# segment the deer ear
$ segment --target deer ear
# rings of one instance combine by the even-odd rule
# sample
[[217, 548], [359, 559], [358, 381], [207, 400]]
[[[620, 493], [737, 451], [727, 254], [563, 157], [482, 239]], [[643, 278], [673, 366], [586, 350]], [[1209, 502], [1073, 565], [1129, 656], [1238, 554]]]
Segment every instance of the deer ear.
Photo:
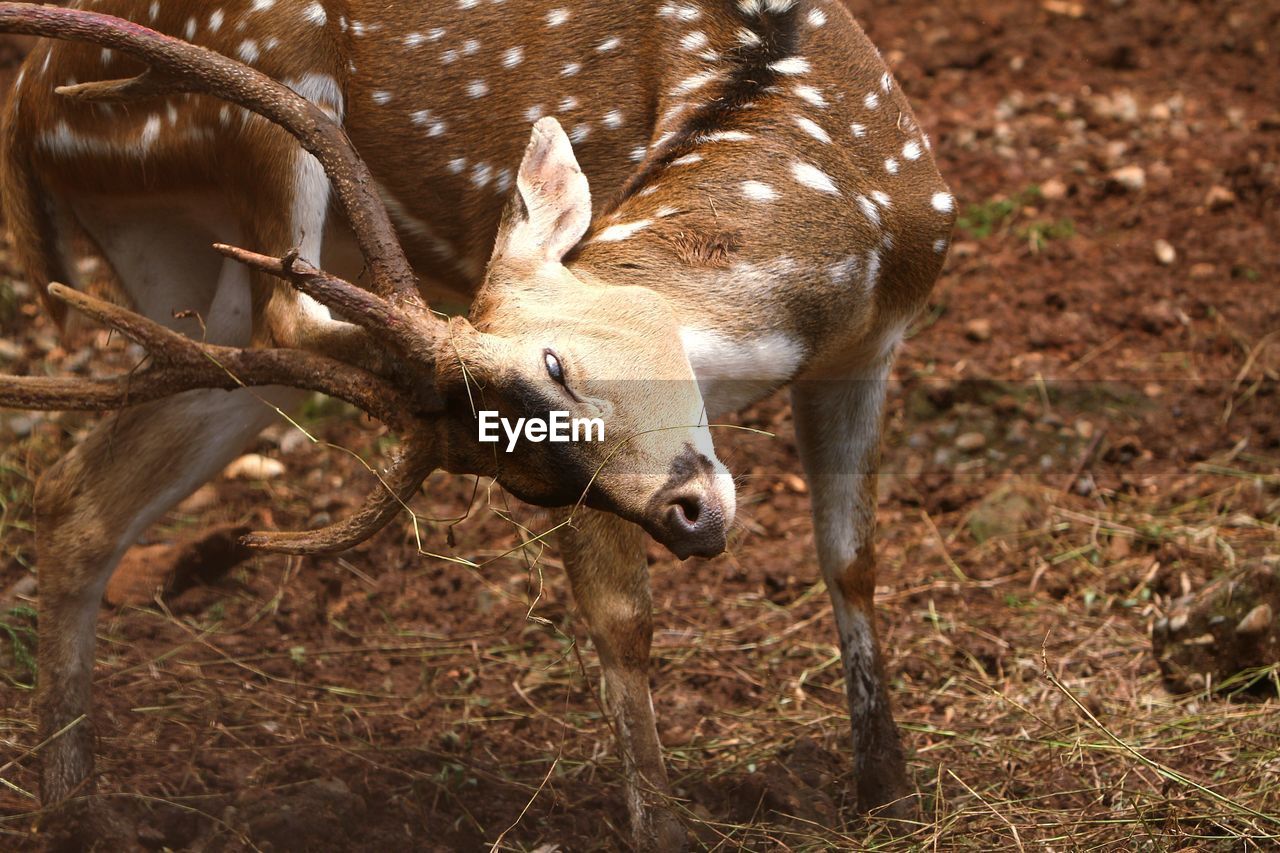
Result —
[[591, 218], [591, 202], [588, 182], [577, 162], [569, 139], [556, 119], [546, 116], [535, 124], [516, 179], [517, 192], [510, 204], [498, 237], [496, 255], [524, 258], [532, 261], [559, 263], [588, 230]]

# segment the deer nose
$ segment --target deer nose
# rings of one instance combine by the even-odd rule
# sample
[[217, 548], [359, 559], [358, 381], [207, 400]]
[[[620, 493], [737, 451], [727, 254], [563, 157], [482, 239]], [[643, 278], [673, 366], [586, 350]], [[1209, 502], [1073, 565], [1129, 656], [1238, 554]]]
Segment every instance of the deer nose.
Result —
[[669, 497], [665, 513], [665, 520], [668, 533], [666, 544], [681, 560], [691, 556], [712, 557], [724, 551], [726, 544], [727, 527], [724, 511], [719, 502], [706, 488], [691, 488], [685, 487]]
[[726, 503], [718, 488], [717, 472], [710, 460], [690, 446], [673, 462], [667, 482], [650, 502], [650, 533], [682, 560], [692, 556], [713, 557], [725, 550], [727, 531], [732, 519], [733, 508]]

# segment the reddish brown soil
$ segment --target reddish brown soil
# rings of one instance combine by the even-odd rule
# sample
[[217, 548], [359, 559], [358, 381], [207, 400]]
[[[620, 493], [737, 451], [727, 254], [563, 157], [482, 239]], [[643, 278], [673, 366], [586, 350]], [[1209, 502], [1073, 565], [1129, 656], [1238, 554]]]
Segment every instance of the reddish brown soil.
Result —
[[[1280, 830], [1255, 814], [1280, 815], [1280, 727], [1274, 706], [1165, 695], [1146, 635], [1170, 598], [1236, 564], [1280, 554], [1280, 335], [1280, 8], [1273, 3], [912, 0], [895, 4], [850, 3], [908, 91], [967, 217], [932, 305], [900, 361], [891, 402], [881, 505], [881, 627], [926, 818], [912, 843], [981, 847], [1013, 845], [1243, 849], [1239, 836]], [[498, 509], [538, 528], [537, 518], [483, 483], [435, 475], [414, 507], [424, 519], [468, 518], [455, 525], [424, 520], [420, 548], [407, 522], [338, 559], [261, 558], [155, 602], [103, 611], [96, 682], [100, 785], [149, 847], [297, 849], [614, 849], [626, 842], [626, 816], [610, 731], [599, 712], [598, 669], [554, 554], [503, 556], [519, 540]], [[729, 848], [854, 846], [885, 828], [851, 814], [847, 727], [829, 607], [815, 579], [811, 531], [784, 399], [774, 398], [739, 419], [777, 438], [727, 431], [717, 442], [741, 482], [742, 522], [725, 557], [681, 563], [650, 547], [657, 620], [653, 680], [660, 731], [698, 843]], [[350, 455], [284, 439], [280, 429], [256, 449], [285, 461], [290, 476], [264, 484], [221, 480], [146, 536], [145, 545], [174, 545], [214, 525], [312, 526], [347, 510], [369, 483]], [[0, 414], [0, 589], [23, 583], [31, 568], [30, 483], [86, 423], [81, 417], [15, 424]], [[0, 844], [35, 847], [36, 743], [27, 673], [0, 629], [0, 779]], [[0, 329], [21, 351], [5, 371], [75, 368], [79, 351], [55, 346], [42, 319], [0, 299]], [[355, 418], [318, 408], [305, 421], [324, 440], [369, 454], [374, 434]], [[1148, 758], [1205, 784], [1234, 806], [1161, 774], [1111, 743], [1086, 713]], [[1129, 191], [1112, 173], [1141, 166], [1146, 186]], [[20, 611], [3, 618], [21, 640], [30, 621]], [[1175, 248], [1173, 264], [1157, 262], [1157, 239]]]

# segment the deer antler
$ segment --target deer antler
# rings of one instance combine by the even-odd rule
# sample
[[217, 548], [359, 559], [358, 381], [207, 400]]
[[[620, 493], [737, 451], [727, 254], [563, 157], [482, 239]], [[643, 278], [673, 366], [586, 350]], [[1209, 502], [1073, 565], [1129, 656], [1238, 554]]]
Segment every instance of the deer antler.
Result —
[[139, 315], [60, 285], [50, 285], [49, 294], [145, 346], [152, 364], [132, 374], [112, 379], [52, 379], [40, 377], [0, 377], [0, 404], [17, 408], [108, 411], [190, 390], [280, 384], [325, 393], [354, 404], [401, 434], [403, 445], [381, 485], [350, 519], [320, 530], [297, 534], [254, 533], [245, 539], [251, 547], [297, 554], [322, 553], [351, 547], [378, 532], [439, 462], [430, 415], [441, 408], [431, 383], [421, 382], [422, 373], [432, 368], [445, 323], [431, 312], [418, 293], [415, 279], [368, 169], [341, 127], [314, 104], [265, 75], [237, 61], [123, 19], [88, 11], [8, 2], [0, 3], [0, 31], [88, 42], [130, 54], [148, 66], [138, 77], [60, 87], [56, 91], [72, 99], [107, 102], [178, 93], [205, 93], [244, 107], [286, 130], [320, 162], [349, 221], [372, 276], [372, 292], [322, 272], [292, 255], [274, 258], [223, 245], [215, 247], [223, 254], [283, 279], [370, 333], [369, 345], [387, 345], [393, 355], [390, 379], [324, 356], [293, 349], [243, 349], [198, 343]]

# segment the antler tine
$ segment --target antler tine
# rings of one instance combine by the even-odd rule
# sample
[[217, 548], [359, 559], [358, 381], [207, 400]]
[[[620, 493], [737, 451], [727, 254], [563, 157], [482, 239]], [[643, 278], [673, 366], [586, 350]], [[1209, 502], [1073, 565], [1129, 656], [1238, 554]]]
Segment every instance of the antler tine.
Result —
[[105, 411], [144, 403], [189, 390], [208, 388], [229, 390], [247, 386], [284, 385], [324, 393], [348, 402], [400, 432], [414, 428], [408, 417], [414, 406], [398, 390], [376, 375], [343, 362], [300, 350], [274, 349], [244, 349], [203, 344], [134, 313], [62, 285], [50, 285], [51, 295], [140, 343], [154, 358], [153, 364], [125, 376], [101, 379], [0, 376], [0, 405], [22, 409]]
[[405, 504], [440, 461], [437, 445], [429, 436], [421, 432], [411, 432], [406, 436], [400, 453], [373, 492], [369, 495], [361, 509], [347, 519], [317, 530], [301, 532], [255, 532], [242, 537], [241, 542], [249, 547], [269, 552], [305, 555], [332, 553], [349, 549], [373, 536], [383, 528]]
[[391, 344], [414, 363], [433, 364], [435, 339], [422, 333], [422, 325], [407, 317], [395, 306], [344, 280], [320, 270], [291, 253], [282, 258], [260, 254], [226, 244], [213, 244], [215, 250], [250, 267], [280, 278], [290, 283], [297, 289]]
[[110, 100], [179, 92], [210, 94], [255, 112], [293, 135], [323, 165], [373, 276], [373, 291], [396, 304], [424, 309], [414, 276], [368, 169], [341, 128], [317, 106], [263, 74], [239, 62], [121, 18], [82, 10], [6, 2], [0, 4], [0, 30], [53, 38], [84, 41], [128, 53], [148, 65], [150, 70], [131, 80], [118, 80], [64, 87], [64, 92], [80, 100]]

